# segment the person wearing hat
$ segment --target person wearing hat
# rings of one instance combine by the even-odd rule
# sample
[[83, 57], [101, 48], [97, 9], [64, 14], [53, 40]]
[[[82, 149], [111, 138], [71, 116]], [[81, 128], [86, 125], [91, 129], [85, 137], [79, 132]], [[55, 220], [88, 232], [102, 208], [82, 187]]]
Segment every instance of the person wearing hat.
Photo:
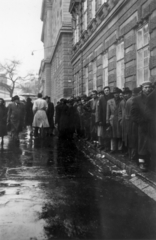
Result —
[[126, 104], [127, 100], [131, 97], [131, 90], [128, 88], [124, 88], [123, 93], [122, 91], [123, 95], [123, 101], [122, 99], [119, 105], [119, 117], [118, 115], [119, 122], [121, 129], [122, 137], [122, 141], [123, 145], [122, 150], [125, 155], [127, 155], [128, 151], [128, 147], [127, 134], [127, 128], [125, 116], [125, 112]]
[[17, 95], [12, 98], [13, 102], [9, 104], [8, 108], [7, 119], [7, 125], [11, 127], [11, 135], [13, 139], [14, 140], [18, 142], [19, 140], [19, 133], [22, 131], [23, 127], [22, 127], [24, 123], [24, 119], [23, 118], [25, 115], [23, 106], [21, 105], [19, 97]]
[[100, 96], [99, 101], [99, 124], [102, 128], [103, 132], [103, 135], [100, 137], [102, 138], [101, 141], [101, 149], [106, 150], [104, 151], [109, 151], [110, 149], [110, 139], [108, 135], [106, 130], [107, 128], [106, 119], [106, 115], [107, 101], [113, 98], [113, 96], [110, 92], [110, 88], [109, 86], [105, 86], [103, 89], [103, 94], [104, 95]]
[[138, 96], [140, 92], [140, 88], [135, 88], [132, 90], [132, 94], [130, 98], [126, 101], [125, 112], [126, 127], [127, 133], [126, 131], [127, 136], [128, 146], [128, 150], [129, 160], [132, 161], [137, 161], [137, 147], [138, 143], [137, 142], [138, 136], [137, 131], [138, 133], [137, 125], [132, 119], [131, 115], [131, 111], [133, 100], [134, 98]]
[[107, 127], [107, 131], [109, 131], [109, 135], [111, 139], [111, 152], [109, 152], [113, 154], [115, 153], [122, 150], [122, 149], [121, 130], [119, 126], [118, 119], [118, 113], [120, 101], [119, 95], [121, 90], [119, 88], [115, 87], [114, 86], [113, 93], [114, 98], [107, 101], [107, 110], [106, 119]]
[[132, 107], [131, 112], [132, 120], [137, 124], [138, 128], [138, 162], [139, 166], [142, 171], [147, 171], [149, 165], [150, 159], [150, 155], [148, 143], [148, 120], [146, 112], [146, 108], [147, 98], [148, 96], [151, 92], [152, 86], [151, 82], [147, 81], [142, 84], [142, 90], [141, 94], [133, 99]]

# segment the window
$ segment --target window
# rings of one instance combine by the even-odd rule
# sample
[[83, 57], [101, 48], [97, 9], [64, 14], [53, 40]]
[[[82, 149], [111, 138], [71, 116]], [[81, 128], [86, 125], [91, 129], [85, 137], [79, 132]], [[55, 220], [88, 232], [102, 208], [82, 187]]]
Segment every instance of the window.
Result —
[[150, 57], [149, 48], [149, 33], [148, 24], [146, 24], [146, 25], [137, 31], [137, 84], [138, 86], [142, 84], [144, 81], [148, 81], [149, 79], [150, 72], [149, 67], [149, 55]]
[[96, 64], [96, 60], [94, 60], [93, 63], [93, 90], [96, 90], [97, 88], [96, 76], [97, 68]]
[[108, 53], [104, 53], [106, 54], [103, 54], [103, 64], [102, 62], [103, 66], [103, 87], [106, 86], [108, 86]]
[[85, 92], [88, 97], [88, 65], [85, 69], [85, 80], [86, 92]]
[[76, 44], [79, 40], [79, 17], [77, 14], [75, 22], [74, 36], [74, 44]]
[[124, 78], [124, 43], [123, 41], [117, 45], [116, 49], [117, 65], [116, 69], [117, 75], [117, 87], [119, 88], [123, 88], [124, 86], [124, 81], [125, 83]]
[[82, 20], [82, 27], [83, 31], [87, 29], [87, 0], [85, 0], [83, 3], [83, 7]]
[[92, 10], [92, 18], [95, 18], [96, 10], [96, 1], [94, 0], [92, 0], [91, 4]]

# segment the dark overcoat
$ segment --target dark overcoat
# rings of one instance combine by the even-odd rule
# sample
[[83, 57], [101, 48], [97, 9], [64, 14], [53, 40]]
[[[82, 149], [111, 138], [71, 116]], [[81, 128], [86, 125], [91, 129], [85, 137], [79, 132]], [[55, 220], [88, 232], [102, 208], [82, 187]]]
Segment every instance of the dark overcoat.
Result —
[[59, 127], [60, 125], [59, 129], [60, 131], [64, 131], [68, 130], [69, 126], [68, 119], [69, 119], [68, 115], [69, 117], [69, 108], [66, 104], [62, 104], [60, 111], [60, 116]]
[[131, 113], [132, 105], [134, 97], [133, 95], [131, 98], [130, 98], [126, 101], [125, 112], [126, 126], [128, 142], [128, 146], [129, 148], [133, 148], [137, 149], [138, 141], [138, 129], [137, 125], [132, 119]]
[[107, 101], [113, 98], [111, 94], [107, 95], [109, 96], [104, 95], [100, 96], [99, 101], [99, 121], [102, 122], [103, 127], [106, 127], [107, 123], [106, 125], [106, 119], [107, 105]]
[[148, 121], [146, 112], [146, 108], [147, 96], [145, 96], [142, 92], [142, 94], [134, 98], [133, 101], [131, 111], [132, 120], [138, 125], [138, 154], [142, 156], [145, 156], [149, 154], [148, 141]]
[[25, 107], [26, 113], [25, 122], [26, 126], [31, 126], [33, 121], [33, 112], [32, 107], [33, 109], [33, 104], [30, 100], [30, 102], [27, 102]]
[[148, 125], [149, 129], [148, 136], [149, 147], [151, 154], [151, 170], [152, 170], [156, 171], [156, 89], [147, 97], [146, 108], [146, 113], [148, 120]]
[[51, 102], [48, 103], [48, 108], [46, 112], [47, 114], [48, 121], [51, 129], [52, 128], [54, 127], [54, 119], [53, 121], [54, 113], [54, 104]]
[[12, 127], [12, 128], [16, 129], [17, 133], [18, 132], [22, 131], [24, 122], [25, 112], [23, 105], [24, 104], [18, 103], [20, 104], [16, 104], [14, 101], [13, 103], [9, 104], [8, 109], [7, 119], [7, 123], [10, 123]]
[[7, 135], [6, 122], [7, 124], [7, 110], [5, 106], [0, 105], [0, 137], [2, 137], [6, 135]]
[[119, 111], [118, 116], [119, 122], [121, 129], [122, 136], [122, 140], [124, 143], [126, 147], [127, 145], [127, 126], [125, 116], [126, 100], [124, 99], [120, 102], [119, 107]]
[[115, 101], [114, 97], [113, 99], [108, 100], [107, 103], [107, 111], [106, 120], [107, 124], [110, 124], [112, 129], [110, 138], [121, 138], [121, 129], [119, 125], [118, 118], [118, 113], [120, 101], [121, 100]]

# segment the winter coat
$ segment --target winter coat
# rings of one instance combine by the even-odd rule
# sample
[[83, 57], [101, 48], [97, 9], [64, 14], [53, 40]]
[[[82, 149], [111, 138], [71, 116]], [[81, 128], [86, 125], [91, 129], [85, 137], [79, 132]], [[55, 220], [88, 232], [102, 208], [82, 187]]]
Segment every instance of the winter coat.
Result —
[[148, 138], [149, 147], [151, 155], [151, 161], [150, 166], [152, 171], [154, 170], [156, 173], [156, 89], [147, 97], [146, 108], [146, 115], [148, 119]]
[[123, 99], [120, 103], [119, 106], [119, 111], [118, 116], [119, 124], [121, 128], [122, 138], [123, 143], [124, 141], [125, 146], [127, 146], [127, 126], [125, 116], [126, 100]]
[[32, 110], [33, 106], [33, 104], [30, 100], [30, 102], [27, 102], [25, 107], [26, 113], [25, 122], [26, 126], [31, 126], [33, 121], [33, 108]]
[[12, 128], [16, 129], [17, 132], [19, 132], [23, 130], [24, 120], [25, 113], [24, 108], [22, 103], [18, 103], [18, 104], [14, 102], [10, 104], [9, 104], [8, 108], [7, 121], [7, 125], [11, 124]]
[[52, 129], [54, 126], [54, 122], [53, 118], [54, 116], [54, 104], [51, 102], [49, 102], [48, 105], [47, 111], [46, 111], [49, 124]]
[[111, 133], [111, 138], [121, 138], [121, 131], [118, 121], [118, 112], [120, 101], [121, 100], [115, 101], [114, 97], [113, 99], [108, 100], [107, 105], [107, 106], [106, 123], [111, 125], [112, 130]]
[[68, 123], [69, 117], [69, 108], [66, 104], [62, 104], [60, 110], [60, 114], [59, 129], [60, 131], [64, 131], [68, 129], [69, 127], [69, 121]]
[[41, 128], [41, 127], [45, 128], [49, 127], [49, 124], [47, 116], [46, 111], [48, 107], [47, 102], [44, 100], [40, 98], [38, 98], [38, 99], [34, 101], [33, 108], [34, 116], [33, 123], [33, 127], [37, 127]]
[[6, 127], [7, 121], [7, 110], [5, 106], [0, 105], [0, 137], [2, 137], [6, 135], [7, 135], [7, 131]]
[[146, 108], [147, 96], [146, 96], [142, 94], [141, 95], [134, 98], [133, 100], [131, 112], [132, 119], [138, 126], [138, 154], [141, 155], [147, 155], [149, 154], [148, 141], [148, 121], [146, 113]]
[[108, 96], [104, 95], [99, 98], [99, 121], [102, 122], [103, 127], [107, 127], [106, 120], [107, 106], [107, 101], [113, 98], [111, 94], [107, 95]]
[[131, 111], [133, 101], [134, 97], [133, 96], [127, 100], [125, 108], [125, 116], [127, 133], [128, 143], [128, 147], [131, 148], [137, 148], [138, 136], [138, 128], [136, 123], [132, 120]]

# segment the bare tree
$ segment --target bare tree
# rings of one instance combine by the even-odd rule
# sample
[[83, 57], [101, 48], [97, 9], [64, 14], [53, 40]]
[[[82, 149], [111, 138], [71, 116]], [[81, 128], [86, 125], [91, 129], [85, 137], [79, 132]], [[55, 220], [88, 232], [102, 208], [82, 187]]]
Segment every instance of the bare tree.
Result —
[[5, 74], [7, 81], [6, 83], [2, 82], [0, 82], [0, 86], [4, 88], [9, 92], [11, 98], [13, 96], [15, 88], [20, 88], [22, 87], [22, 83], [27, 80], [32, 78], [33, 76], [33, 74], [30, 74], [30, 73], [23, 77], [19, 76], [18, 73], [18, 68], [21, 64], [21, 62], [17, 60], [10, 60], [4, 64], [1, 64], [0, 62], [0, 71], [4, 74]]

